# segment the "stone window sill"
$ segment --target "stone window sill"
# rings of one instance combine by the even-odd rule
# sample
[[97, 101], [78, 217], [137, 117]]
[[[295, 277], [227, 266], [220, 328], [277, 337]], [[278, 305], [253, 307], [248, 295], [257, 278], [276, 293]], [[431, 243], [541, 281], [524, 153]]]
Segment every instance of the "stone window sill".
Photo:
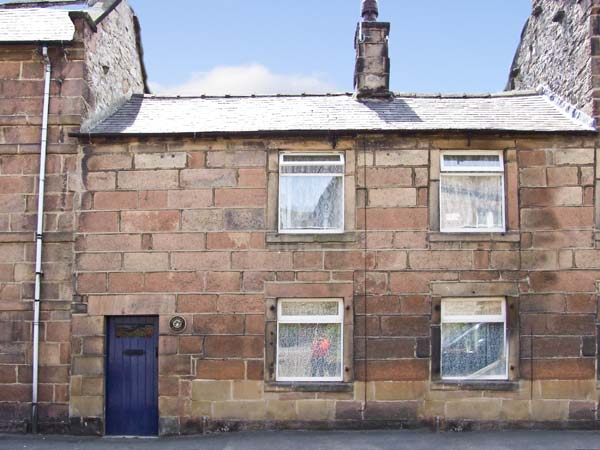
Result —
[[267, 382], [265, 385], [265, 392], [352, 392], [354, 388], [353, 383], [339, 382], [296, 382], [298, 383], [290, 382]]
[[516, 231], [510, 231], [502, 233], [446, 233], [437, 231], [435, 232], [429, 232], [428, 237], [430, 242], [507, 242], [520, 242], [520, 232]]
[[431, 382], [431, 390], [438, 391], [450, 391], [473, 390], [500, 391], [519, 391], [519, 383], [514, 381], [496, 380], [466, 381], [456, 380], [457, 381], [449, 380], [435, 380]]
[[314, 243], [336, 243], [355, 242], [357, 239], [357, 232], [347, 232], [339, 234], [282, 234], [273, 232], [271, 233], [267, 233], [266, 240], [267, 244]]

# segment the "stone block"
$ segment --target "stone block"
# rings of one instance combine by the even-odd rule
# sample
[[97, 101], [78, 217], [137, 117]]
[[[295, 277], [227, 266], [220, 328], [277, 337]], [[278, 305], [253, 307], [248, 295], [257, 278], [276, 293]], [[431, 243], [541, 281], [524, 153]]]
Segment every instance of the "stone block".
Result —
[[[230, 252], [179, 252], [171, 254], [171, 269], [176, 270], [227, 270], [231, 269], [230, 256]], [[234, 265], [233, 269], [239, 268]]]
[[218, 209], [203, 209], [199, 210], [185, 210], [182, 214], [182, 229], [185, 231], [221, 231], [224, 225], [223, 218], [223, 211]]
[[[548, 182], [548, 186], [577, 186], [579, 183], [579, 171], [578, 167], [574, 166], [570, 166], [566, 167], [549, 167], [547, 170]], [[591, 183], [588, 182], [588, 184], [593, 184], [593, 176], [592, 178]]]
[[136, 154], [134, 158], [135, 166], [136, 169], [172, 169], [185, 168], [187, 161], [187, 153], [160, 153]]
[[536, 421], [563, 421], [568, 419], [569, 415], [569, 402], [561, 400], [533, 400], [531, 403], [531, 420]]
[[529, 406], [530, 402], [527, 400], [502, 400], [501, 410], [499, 419], [502, 420], [511, 422], [514, 421], [525, 421], [529, 419], [530, 414], [529, 410]]
[[374, 382], [375, 396], [375, 401], [381, 401], [408, 400], [421, 400], [425, 395], [428, 388], [427, 382], [418, 381], [420, 382]]
[[84, 212], [79, 214], [79, 221], [78, 228], [80, 232], [115, 232], [119, 230], [118, 225], [118, 212]]
[[100, 316], [137, 315], [144, 315], [167, 314], [174, 313], [176, 302], [174, 295], [145, 294], [141, 295], [135, 295], [98, 296], [90, 296], [88, 300], [88, 314]]
[[466, 399], [462, 400], [452, 400], [447, 402], [446, 407], [446, 419], [460, 419], [483, 420], [499, 420], [501, 414], [502, 400], [498, 399]]
[[594, 164], [595, 160], [594, 156], [594, 152], [595, 152], [593, 148], [583, 148], [577, 149], [570, 148], [566, 149], [558, 149], [554, 151], [554, 160], [556, 165], [581, 165]]
[[181, 179], [180, 183], [182, 188], [204, 188], [227, 187], [235, 187], [237, 183], [236, 171], [232, 169], [190, 169], [181, 171]]
[[126, 232], [140, 232], [163, 231], [176, 231], [179, 229], [180, 215], [180, 211], [125, 211], [121, 213], [121, 231]]
[[[416, 207], [414, 208], [368, 208], [366, 218], [368, 229], [373, 231], [382, 230], [427, 230], [428, 226], [428, 208]], [[357, 228], [365, 228], [365, 221], [364, 214], [357, 214]]]
[[174, 189], [178, 189], [178, 183], [179, 173], [175, 170], [139, 170], [135, 171], [123, 171], [118, 173], [117, 182], [118, 189], [137, 190], [151, 190]]
[[554, 399], [563, 400], [586, 400], [590, 401], [596, 398], [596, 383], [592, 380], [544, 380], [536, 382], [534, 392], [538, 398], [546, 400]]
[[296, 409], [296, 402], [291, 400], [268, 400], [266, 403], [266, 420], [285, 421], [298, 420], [299, 418]]
[[265, 209], [226, 209], [224, 212], [224, 229], [227, 230], [242, 231], [240, 230], [249, 231], [257, 231], [265, 229]]
[[213, 193], [211, 189], [204, 189], [200, 190], [174, 190], [168, 191], [167, 198], [167, 205], [169, 208], [182, 209], [192, 209], [205, 208], [213, 206]]
[[231, 381], [216, 381], [194, 380], [192, 382], [192, 400], [195, 402], [217, 401], [232, 400], [232, 385]]
[[299, 400], [297, 403], [297, 409], [298, 419], [304, 421], [312, 421], [333, 420], [335, 417], [335, 401], [329, 400]]
[[220, 207], [235, 207], [258, 208], [266, 208], [266, 189], [215, 189], [215, 206]]
[[213, 417], [216, 419], [226, 419], [249, 420], [263, 420], [266, 415], [266, 406], [264, 401], [235, 401], [231, 402], [213, 402]]
[[429, 162], [429, 152], [426, 150], [391, 150], [389, 151], [380, 151], [376, 153], [376, 166], [427, 166]]
[[244, 378], [245, 370], [245, 363], [241, 360], [199, 360], [196, 364], [196, 376], [198, 379], [217, 380], [240, 380]]
[[233, 381], [233, 400], [259, 400], [263, 398], [263, 382], [259, 381]]
[[547, 184], [546, 173], [546, 169], [543, 167], [534, 167], [530, 168], [524, 168], [520, 170], [519, 180], [522, 187], [545, 187]]
[[417, 198], [416, 189], [412, 188], [386, 188], [384, 189], [370, 189], [368, 197], [369, 201], [369, 206], [376, 207], [409, 207], [417, 205]]
[[419, 418], [419, 410], [422, 403], [421, 401], [379, 401], [377, 402], [372, 402], [367, 404], [364, 414], [366, 420], [379, 420], [383, 421], [392, 420], [415, 420]]
[[88, 357], [74, 356], [72, 363], [72, 375], [86, 375], [88, 376], [93, 375], [104, 375], [104, 359], [101, 357]]
[[230, 336], [208, 335], [205, 341], [205, 353], [207, 357], [216, 358], [260, 358], [264, 357], [264, 348], [265, 346], [264, 337], [260, 336]]
[[127, 154], [107, 154], [103, 155], [93, 155], [86, 159], [83, 159], [88, 171], [99, 171], [120, 170], [131, 169], [132, 165], [132, 156]]
[[80, 396], [78, 397], [72, 397], [69, 406], [69, 417], [102, 417], [104, 413], [104, 399], [100, 396]]

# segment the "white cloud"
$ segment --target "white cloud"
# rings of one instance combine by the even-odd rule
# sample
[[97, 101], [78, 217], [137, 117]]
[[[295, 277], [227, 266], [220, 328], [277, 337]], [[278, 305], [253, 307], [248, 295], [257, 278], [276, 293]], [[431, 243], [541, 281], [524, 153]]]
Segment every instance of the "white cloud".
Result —
[[335, 87], [316, 76], [298, 75], [286, 75], [274, 73], [264, 66], [259, 64], [251, 64], [236, 66], [218, 66], [208, 72], [196, 73], [191, 76], [189, 80], [179, 85], [165, 86], [155, 83], [149, 83], [153, 93], [165, 95], [244, 95], [255, 94], [259, 95], [274, 94], [291, 94], [336, 92]]

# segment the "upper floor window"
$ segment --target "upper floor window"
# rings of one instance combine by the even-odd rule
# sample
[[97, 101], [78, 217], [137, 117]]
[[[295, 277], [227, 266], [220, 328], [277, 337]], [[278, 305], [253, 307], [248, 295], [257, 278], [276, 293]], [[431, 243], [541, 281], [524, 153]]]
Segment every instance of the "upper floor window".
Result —
[[465, 152], [445, 152], [441, 153], [440, 178], [440, 232], [505, 232], [505, 224], [504, 163], [501, 152]]
[[345, 163], [343, 154], [317, 154], [281, 153], [279, 169], [279, 233], [344, 233], [344, 179]]

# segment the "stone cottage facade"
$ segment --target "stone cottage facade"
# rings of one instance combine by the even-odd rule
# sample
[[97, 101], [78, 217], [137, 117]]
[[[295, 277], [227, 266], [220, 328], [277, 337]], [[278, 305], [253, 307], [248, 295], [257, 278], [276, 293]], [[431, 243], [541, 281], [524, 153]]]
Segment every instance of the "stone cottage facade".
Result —
[[[365, 1], [356, 37], [355, 94], [186, 98], [143, 95], [144, 79], [136, 22], [126, 3], [116, 3], [94, 18], [94, 7], [73, 13], [74, 40], [50, 48], [50, 56], [78, 54], [77, 90], [65, 92], [68, 77], [55, 75], [50, 103], [50, 133], [40, 337], [39, 424], [42, 429], [99, 434], [184, 434], [254, 428], [411, 427], [597, 427], [597, 300], [600, 271], [596, 237], [599, 224], [597, 145], [593, 101], [585, 87], [573, 91], [572, 107], [550, 90], [522, 90], [484, 96], [396, 95], [389, 91], [388, 23], [377, 21], [377, 1]], [[36, 174], [39, 168], [40, 43], [0, 44], [4, 116], [0, 117], [0, 225], [0, 271], [0, 425], [5, 429], [24, 429], [30, 425]], [[509, 82], [520, 89], [537, 79], [535, 61], [524, 62], [520, 49]], [[129, 42], [128, 53], [136, 70], [113, 70], [113, 39]], [[531, 21], [555, 17], [554, 2], [540, 2]], [[588, 50], [593, 71], [594, 27], [581, 44]], [[580, 13], [592, 24], [596, 7], [579, 2]], [[542, 80], [562, 96], [561, 79]], [[68, 115], [63, 105], [66, 96], [76, 110]], [[26, 86], [39, 94], [14, 94]], [[106, 85], [123, 88], [107, 95]]]

